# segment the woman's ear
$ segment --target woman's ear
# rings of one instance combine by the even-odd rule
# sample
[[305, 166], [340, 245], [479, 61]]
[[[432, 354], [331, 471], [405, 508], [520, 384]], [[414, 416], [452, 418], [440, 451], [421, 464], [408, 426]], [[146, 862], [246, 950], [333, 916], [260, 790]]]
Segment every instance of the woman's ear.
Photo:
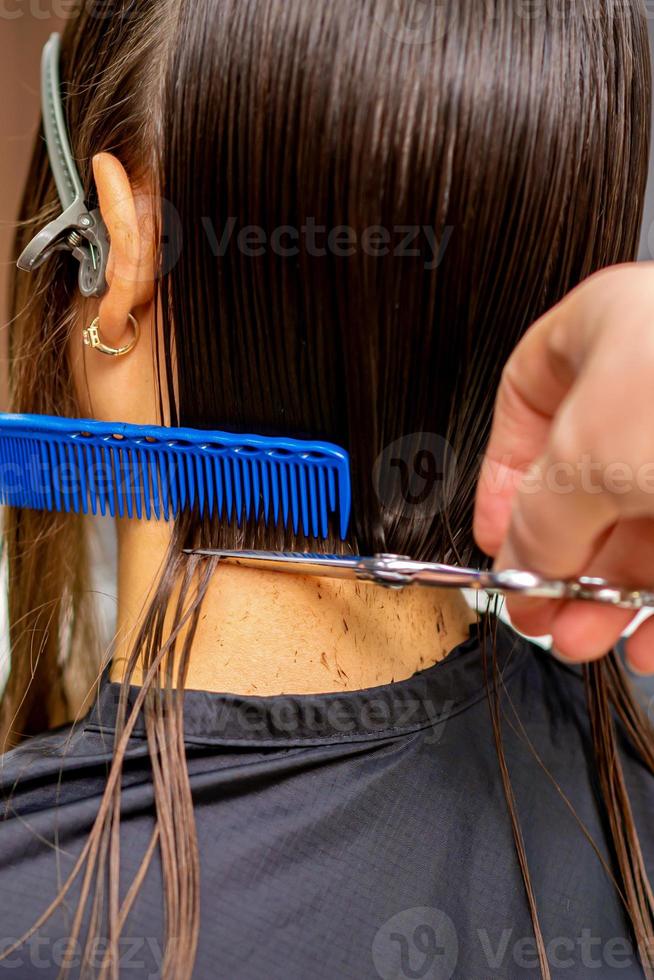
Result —
[[118, 347], [129, 329], [128, 316], [136, 309], [151, 301], [154, 293], [155, 255], [152, 232], [153, 224], [151, 209], [153, 198], [138, 187], [133, 187], [121, 162], [113, 154], [102, 152], [93, 157], [92, 163], [100, 210], [109, 234], [110, 247], [106, 275], [108, 286], [99, 306], [100, 330], [105, 344]]
[[[155, 245], [153, 212], [157, 199], [149, 186], [131, 184], [122, 163], [112, 154], [103, 152], [95, 156], [92, 162], [100, 211], [107, 228], [110, 244], [106, 275], [108, 288], [100, 300], [86, 300], [80, 306], [80, 321], [69, 342], [70, 364], [80, 412], [86, 417], [143, 424], [159, 424], [157, 377], [154, 360], [156, 347], [154, 342], [155, 316], [154, 304], [157, 249]], [[129, 318], [130, 314], [139, 322], [140, 340], [126, 356], [112, 357], [85, 345], [82, 340], [82, 332], [97, 315], [100, 339], [107, 347], [118, 348], [127, 344], [135, 337]]]

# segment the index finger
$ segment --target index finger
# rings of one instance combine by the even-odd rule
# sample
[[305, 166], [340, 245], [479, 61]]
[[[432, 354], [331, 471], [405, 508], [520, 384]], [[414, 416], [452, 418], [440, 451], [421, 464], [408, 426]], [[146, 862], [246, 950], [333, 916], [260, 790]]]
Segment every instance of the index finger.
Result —
[[[566, 403], [577, 397], [577, 415], [572, 424], [580, 423], [591, 415], [597, 403], [597, 389], [610, 392], [615, 386], [617, 373], [621, 378], [639, 374], [646, 348], [651, 345], [651, 324], [654, 313], [654, 264], [633, 263], [607, 268], [587, 279], [529, 329], [507, 362], [499, 388], [490, 440], [481, 469], [474, 518], [474, 535], [481, 549], [495, 557], [508, 532], [515, 498], [529, 468], [539, 459], [545, 463], [553, 425], [560, 422]], [[582, 495], [567, 503], [558, 500], [559, 518], [568, 520], [576, 508], [598, 531], [608, 501], [591, 501]], [[624, 356], [628, 317], [632, 327], [630, 335], [637, 360], [618, 364], [615, 355]], [[580, 390], [583, 374], [587, 383], [587, 391]], [[556, 464], [556, 452], [550, 454], [549, 464]], [[609, 428], [619, 424], [615, 418], [608, 421]], [[597, 513], [585, 513], [584, 504]]]
[[574, 382], [575, 374], [566, 360], [555, 353], [550, 342], [552, 331], [565, 310], [558, 306], [531, 327], [513, 353], [504, 370], [496, 402], [494, 418], [489, 442], [481, 468], [477, 491], [473, 530], [476, 541], [487, 554], [495, 556], [508, 530], [514, 497], [527, 470], [545, 451], [553, 419]]

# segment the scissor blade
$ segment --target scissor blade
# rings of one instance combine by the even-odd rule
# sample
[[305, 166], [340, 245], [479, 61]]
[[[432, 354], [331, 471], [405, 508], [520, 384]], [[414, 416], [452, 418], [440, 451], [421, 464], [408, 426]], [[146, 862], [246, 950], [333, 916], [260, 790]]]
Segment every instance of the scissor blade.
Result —
[[586, 578], [570, 581], [545, 579], [535, 573], [521, 570], [509, 570], [498, 572], [464, 568], [435, 563], [417, 562], [401, 556], [379, 555], [372, 557], [283, 552], [206, 549], [186, 549], [185, 554], [211, 557], [245, 566], [284, 572], [338, 578], [354, 578], [393, 588], [403, 588], [414, 584], [439, 588], [463, 588], [504, 595], [517, 594], [526, 597], [556, 600], [592, 602], [633, 611], [654, 608], [654, 592], [615, 586], [602, 579]]

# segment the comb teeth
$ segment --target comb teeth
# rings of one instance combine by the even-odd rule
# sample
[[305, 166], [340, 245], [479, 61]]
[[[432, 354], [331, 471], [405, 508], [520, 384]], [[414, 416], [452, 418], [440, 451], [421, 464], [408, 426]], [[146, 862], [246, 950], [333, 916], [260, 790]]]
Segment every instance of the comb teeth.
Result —
[[0, 503], [16, 507], [171, 520], [183, 510], [197, 507], [199, 514], [238, 524], [262, 518], [267, 526], [283, 525], [286, 529], [318, 539], [328, 538], [331, 514], [335, 516], [341, 539], [346, 537], [350, 517], [351, 497], [348, 453], [333, 444], [199, 430], [141, 426], [43, 416], [0, 414]]

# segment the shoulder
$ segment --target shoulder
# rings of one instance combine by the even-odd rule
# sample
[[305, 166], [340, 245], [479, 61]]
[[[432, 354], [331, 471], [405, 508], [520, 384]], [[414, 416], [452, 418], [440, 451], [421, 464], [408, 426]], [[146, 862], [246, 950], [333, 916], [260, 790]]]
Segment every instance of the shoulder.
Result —
[[19, 746], [0, 756], [0, 820], [7, 820], [51, 807], [83, 792], [88, 795], [96, 782], [99, 787], [106, 777], [107, 766], [111, 758], [111, 744], [101, 734], [87, 731], [85, 722], [60, 727], [24, 741]]
[[[599, 759], [591, 724], [591, 712], [597, 709], [597, 702], [589, 703], [589, 689], [597, 686], [586, 682], [589, 668], [564, 661], [533, 642], [523, 639], [525, 657], [504, 691], [502, 710], [510, 734], [508, 738], [509, 744], [521, 745], [520, 752], [526, 751], [536, 765], [543, 763], [566, 784], [584, 769], [587, 791], [595, 797], [599, 797]], [[637, 747], [633, 735], [623, 721], [624, 691], [629, 699], [628, 713], [632, 723], [636, 725], [642, 744], [649, 746], [649, 757], [654, 760], [654, 733], [650, 698], [646, 688], [638, 684], [624, 665], [621, 653], [617, 651], [617, 672], [608, 669], [608, 661], [596, 665], [605, 679], [606, 703], [603, 726], [605, 745], [608, 751], [613, 740], [617, 750], [617, 762], [621, 768], [636, 811], [650, 812], [654, 806], [654, 771]], [[619, 685], [611, 679], [614, 674], [621, 680]], [[650, 853], [654, 853], [654, 836]]]

